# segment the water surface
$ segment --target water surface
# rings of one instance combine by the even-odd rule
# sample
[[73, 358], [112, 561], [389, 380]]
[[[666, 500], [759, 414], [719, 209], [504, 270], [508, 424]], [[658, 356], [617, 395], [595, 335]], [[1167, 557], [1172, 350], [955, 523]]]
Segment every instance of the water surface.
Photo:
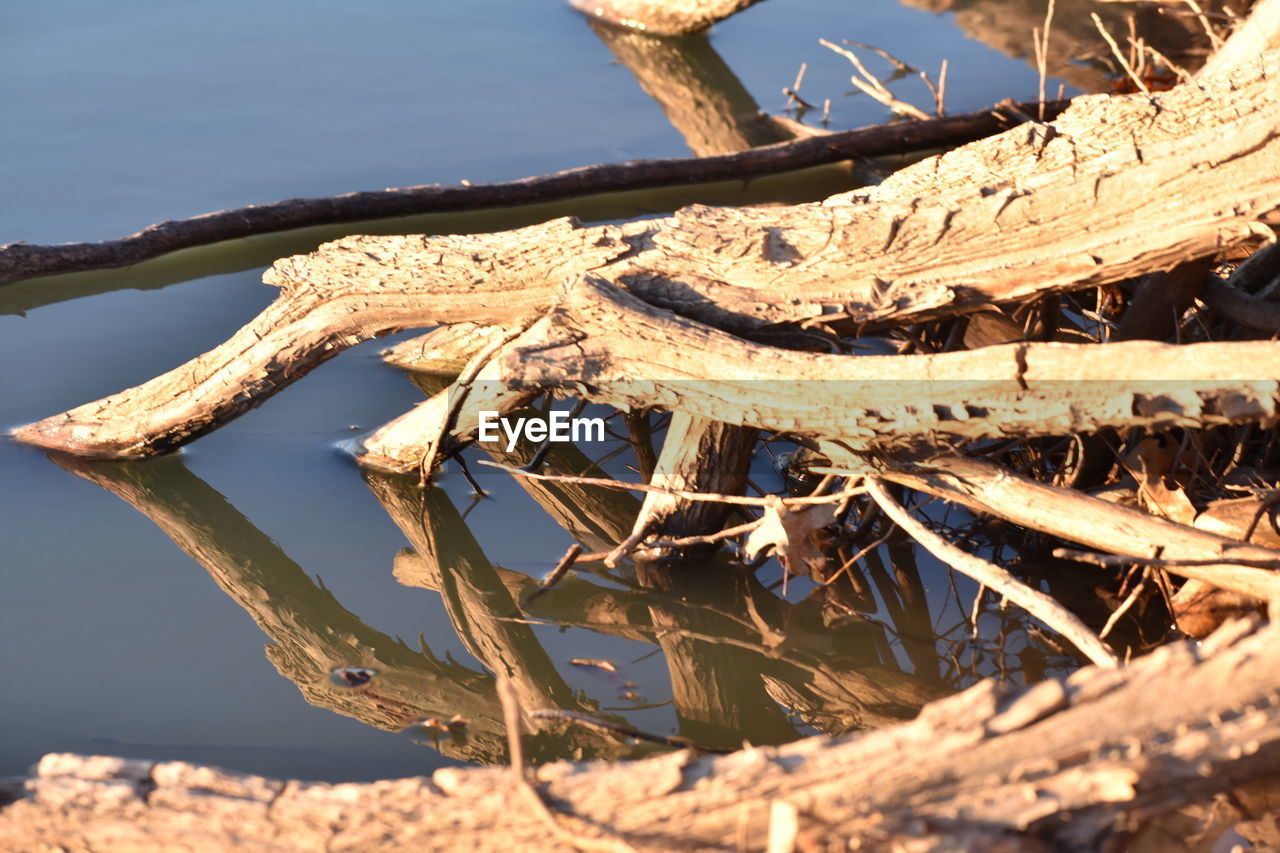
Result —
[[[656, 731], [725, 742], [785, 740], [836, 723], [790, 712], [795, 703], [832, 693], [830, 672], [855, 673], [912, 702], [955, 686], [944, 662], [888, 633], [846, 627], [826, 653], [818, 639], [782, 662], [769, 662], [736, 609], [778, 578], [776, 566], [752, 580], [707, 572], [712, 580], [653, 599], [632, 590], [626, 578], [583, 578], [543, 604], [576, 623], [624, 613], [609, 631], [503, 622], [497, 604], [546, 572], [574, 538], [523, 490], [496, 474], [484, 477], [494, 495], [477, 503], [454, 466], [426, 496], [365, 479], [337, 445], [415, 405], [423, 393], [365, 347], [342, 355], [256, 410], [175, 456], [140, 464], [68, 471], [31, 449], [0, 441], [0, 673], [0, 775], [19, 774], [44, 752], [69, 751], [197, 760], [275, 776], [352, 780], [421, 773], [456, 760], [500, 760], [490, 674], [476, 654], [514, 654], [529, 674], [531, 695]], [[298, 2], [194, 4], [19, 0], [0, 9], [0, 92], [11, 116], [0, 129], [0, 241], [56, 242], [117, 237], [164, 219], [279, 199], [415, 184], [496, 181], [604, 161], [688, 155], [686, 139], [585, 21], [559, 2], [379, 3]], [[136, 384], [217, 344], [271, 300], [255, 251], [304, 252], [325, 234], [243, 241], [144, 267], [0, 287], [0, 426], [15, 426]], [[847, 63], [816, 46], [819, 36], [867, 41], [931, 70], [946, 56], [953, 112], [1035, 94], [1035, 72], [963, 35], [950, 18], [888, 3], [773, 0], [716, 27], [708, 42], [760, 109], [777, 112], [801, 62], [810, 63], [804, 93], [832, 99], [831, 124], [838, 129], [883, 121], [885, 108], [847, 92]], [[924, 560], [916, 627], [945, 634], [965, 619], [944, 572]], [[717, 662], [723, 707], [703, 719], [673, 710], [673, 695], [695, 704], [695, 684], [673, 681], [667, 659]], [[471, 743], [424, 749], [394, 730], [423, 710], [472, 717]], [[624, 740], [569, 728], [542, 756], [634, 754], [644, 749]], [[369, 689], [341, 688], [327, 679], [328, 668], [346, 664], [380, 669]], [[501, 218], [433, 224], [442, 230], [501, 228], [519, 223]], [[629, 216], [670, 203], [650, 200], [593, 215]], [[621, 676], [569, 662], [584, 657], [617, 661]], [[769, 489], [782, 485], [764, 458], [752, 475]], [[880, 595], [873, 614], [892, 623], [895, 604]], [[903, 81], [902, 95], [927, 104], [920, 83]], [[621, 455], [604, 467], [616, 477], [631, 476]], [[415, 561], [428, 546], [439, 549], [435, 569]], [[800, 610], [794, 618], [817, 638], [819, 624]], [[823, 187], [794, 191], [820, 198]]]

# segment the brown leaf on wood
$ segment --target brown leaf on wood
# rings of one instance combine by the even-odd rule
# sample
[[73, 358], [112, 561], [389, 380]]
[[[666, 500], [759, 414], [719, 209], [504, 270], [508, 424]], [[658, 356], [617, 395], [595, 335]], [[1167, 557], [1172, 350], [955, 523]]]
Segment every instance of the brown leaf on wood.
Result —
[[1193, 524], [1198, 512], [1181, 486], [1172, 482], [1165, 476], [1177, 465], [1178, 445], [1160, 436], [1144, 439], [1126, 458], [1126, 463], [1138, 483], [1138, 491], [1143, 503], [1149, 511], [1173, 521], [1184, 524]]
[[823, 504], [791, 509], [779, 500], [773, 500], [765, 508], [761, 525], [752, 532], [746, 541], [745, 550], [748, 559], [752, 559], [766, 548], [772, 547], [787, 573], [814, 577], [820, 574], [827, 561], [822, 548], [823, 542], [822, 529], [835, 522], [835, 504]]
[[1237, 618], [1262, 611], [1266, 605], [1256, 599], [1227, 590], [1196, 579], [1189, 579], [1171, 599], [1174, 618], [1179, 629], [1191, 637], [1200, 638], [1206, 637], [1229, 619]]

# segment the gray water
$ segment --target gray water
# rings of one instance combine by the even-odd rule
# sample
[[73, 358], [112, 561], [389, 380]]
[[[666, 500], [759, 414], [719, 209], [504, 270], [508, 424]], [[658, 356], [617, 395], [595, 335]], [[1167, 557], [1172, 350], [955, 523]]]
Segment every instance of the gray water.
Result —
[[[161, 220], [272, 200], [414, 184], [498, 181], [599, 162], [689, 154], [679, 133], [583, 20], [557, 0], [433, 2], [99, 3], [83, 0], [15, 0], [0, 9], [0, 240], [40, 243], [111, 238]], [[45, 752], [68, 751], [196, 760], [277, 776], [353, 780], [421, 773], [456, 760], [339, 712], [341, 687], [285, 679], [263, 652], [269, 639], [242, 606], [151, 520], [117, 497], [56, 466], [38, 452], [0, 440], [0, 776], [18, 774]], [[374, 344], [344, 354], [261, 407], [171, 458], [145, 464], [144, 476], [231, 525], [220, 529], [283, 583], [280, 606], [345, 620], [336, 629], [416, 652], [420, 633], [436, 659], [485, 674], [452, 626], [440, 593], [399, 584], [390, 569], [406, 540], [337, 444], [400, 413], [422, 399], [422, 391], [379, 362]], [[246, 270], [230, 255], [308, 249], [305, 235], [294, 242], [251, 241], [142, 268], [0, 286], [0, 426], [10, 428], [136, 384], [220, 342], [269, 302], [274, 292], [260, 283], [263, 260]], [[805, 95], [831, 98], [833, 128], [879, 123], [887, 111], [863, 96], [847, 97], [847, 63], [817, 46], [818, 37], [859, 39], [930, 69], [950, 58], [948, 106], [953, 113], [1036, 92], [1033, 70], [961, 35], [950, 19], [885, 2], [771, 0], [715, 28], [709, 41], [763, 109], [778, 113], [799, 65], [808, 62]], [[491, 563], [540, 578], [573, 539], [523, 493], [508, 484], [472, 507], [466, 521]], [[573, 656], [619, 660], [645, 705], [672, 698], [664, 659], [645, 641], [552, 627], [533, 630], [566, 686], [616, 706], [619, 687], [598, 672], [568, 664]], [[637, 726], [670, 734], [678, 728], [669, 704], [624, 713]], [[472, 505], [468, 486], [451, 467], [441, 485], [460, 512]], [[929, 582], [927, 595], [943, 620], [946, 584]], [[907, 79], [899, 93], [926, 105], [923, 87]], [[330, 706], [305, 702], [299, 687], [331, 695]]]

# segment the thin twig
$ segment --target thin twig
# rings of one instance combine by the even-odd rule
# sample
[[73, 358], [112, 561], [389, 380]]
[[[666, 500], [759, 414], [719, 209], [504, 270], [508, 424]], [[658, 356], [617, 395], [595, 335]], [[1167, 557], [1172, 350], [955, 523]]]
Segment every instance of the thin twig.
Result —
[[524, 333], [529, 328], [529, 323], [523, 323], [509, 330], [502, 337], [491, 342], [471, 359], [451, 387], [453, 391], [451, 403], [444, 419], [440, 422], [438, 430], [432, 437], [419, 462], [419, 487], [425, 487], [429, 482], [440, 446], [455, 424], [457, 416], [470, 393], [472, 385], [479, 373], [498, 351]]
[[1033, 32], [1039, 81], [1038, 99], [1039, 103], [1038, 119], [1044, 122], [1044, 104], [1046, 100], [1047, 65], [1047, 55], [1049, 43], [1049, 38], [1055, 7], [1055, 0], [1049, 0], [1044, 25], [1042, 32]]
[[534, 710], [530, 716], [539, 719], [565, 719], [632, 738], [674, 747], [687, 749], [710, 754], [731, 754], [735, 749], [700, 746], [685, 738], [677, 736], [666, 736], [647, 732], [628, 726], [596, 718], [580, 713], [559, 709]]
[[589, 837], [563, 824], [568, 821], [583, 822], [573, 816], [557, 812], [544, 798], [526, 765], [523, 747], [523, 728], [522, 709], [514, 687], [508, 678], [500, 672], [496, 675], [497, 692], [502, 705], [504, 721], [507, 730], [512, 772], [518, 787], [538, 816], [558, 838], [576, 849], [590, 853], [637, 853], [636, 849], [620, 838], [597, 838]]
[[541, 582], [538, 587], [521, 600], [520, 605], [521, 610], [527, 609], [531, 604], [548, 591], [563, 577], [574, 564], [582, 552], [582, 545], [575, 543], [568, 549], [554, 568]]
[[[633, 491], [658, 493], [694, 501], [717, 502], [743, 506], [764, 507], [769, 505], [771, 499], [778, 500], [777, 496], [770, 495], [762, 498], [758, 498], [707, 492], [699, 492], [638, 483], [627, 483], [607, 478], [598, 478], [556, 474], [540, 474], [486, 460], [480, 460], [479, 464], [505, 471], [514, 475], [532, 479], [590, 485]], [[860, 487], [856, 487], [828, 495], [788, 498], [780, 498], [783, 504], [789, 506], [837, 503], [849, 496], [865, 493]]]
[[1223, 566], [1240, 566], [1264, 569], [1280, 569], [1280, 560], [1248, 558], [1232, 558], [1225, 555], [1221, 558], [1213, 559], [1174, 559], [1152, 558], [1124, 555], [1111, 555], [1066, 548], [1056, 548], [1053, 552], [1053, 556], [1108, 568], [1136, 565], [1163, 568]]
[[614, 569], [622, 559], [637, 548], [640, 544], [652, 531], [653, 522], [650, 523], [633, 531], [630, 535], [605, 556], [604, 561], [606, 567]]
[[[537, 471], [551, 451], [553, 443], [549, 436], [541, 445], [530, 460], [523, 467], [530, 471]], [[584, 410], [588, 403], [586, 397], [577, 399], [567, 416], [571, 422]]]
[[761, 525], [763, 519], [756, 519], [749, 522], [709, 534], [662, 540], [655, 540], [647, 544], [647, 548], [654, 549], [671, 549], [682, 548], [705, 544], [712, 544], [745, 533], [749, 533]]
[[866, 94], [896, 112], [921, 120], [929, 120], [929, 116], [921, 110], [913, 105], [899, 100], [885, 87], [881, 81], [869, 72], [855, 53], [823, 39], [818, 42], [825, 47], [843, 56], [853, 64], [858, 73], [862, 75], [862, 80], [855, 74], [850, 79], [853, 84]]
[[1122, 603], [1110, 616], [1099, 633], [1099, 639], [1105, 639], [1128, 610], [1134, 605], [1145, 588], [1148, 581], [1148, 572], [1144, 570], [1142, 578]]
[[1144, 48], [1147, 53], [1150, 53], [1153, 58], [1157, 60], [1167, 69], [1176, 75], [1181, 83], [1189, 82], [1193, 79], [1193, 75], [1180, 65], [1176, 63], [1158, 50], [1152, 45], [1144, 43]]
[[1206, 14], [1199, 4], [1196, 0], [1184, 0], [1185, 4], [1196, 14], [1210, 41], [1212, 47], [1215, 51], [1221, 48], [1225, 42], [1217, 33], [1211, 25]]
[[528, 782], [523, 745], [523, 723], [519, 699], [509, 678], [499, 670], [495, 677], [496, 691], [501, 704], [508, 742], [510, 765], [515, 776], [522, 781]]
[[811, 109], [812, 105], [801, 99], [798, 93], [805, 75], [807, 68], [807, 63], [802, 62], [792, 86], [782, 90], [784, 94], [788, 96], [788, 107], [796, 103], [806, 109]]
[[894, 530], [891, 526], [888, 531], [861, 549], [842, 564], [840, 568], [829, 578], [823, 582], [823, 586], [830, 586], [843, 574], [848, 572], [857, 562], [890, 539]]
[[1016, 604], [1070, 641], [1096, 665], [1111, 668], [1119, 666], [1118, 659], [1082, 621], [1051, 597], [1022, 583], [1005, 569], [967, 552], [950, 543], [918, 521], [890, 495], [881, 480], [870, 476], [864, 483], [867, 491], [889, 517], [936, 557]]
[[970, 614], [971, 640], [975, 642], [979, 639], [979, 620], [982, 608], [982, 603], [988, 588], [983, 584], [979, 584], [978, 590], [974, 598]]
[[1091, 16], [1099, 32], [1110, 47], [1115, 57], [1131, 80], [1140, 91], [1149, 96], [1151, 93], [1149, 89], [1133, 69], [1124, 56], [1118, 45], [1106, 28], [1099, 16], [1091, 11]]
[[936, 98], [937, 102], [937, 116], [942, 117], [945, 113], [945, 100], [949, 66], [949, 60], [945, 58], [940, 61], [939, 80], [937, 86]]
[[883, 58], [895, 67], [895, 69], [905, 75], [915, 73], [917, 69], [905, 62], [899, 59], [888, 51], [878, 47], [849, 39], [841, 39], [842, 43], [846, 45], [850, 45], [872, 51]]

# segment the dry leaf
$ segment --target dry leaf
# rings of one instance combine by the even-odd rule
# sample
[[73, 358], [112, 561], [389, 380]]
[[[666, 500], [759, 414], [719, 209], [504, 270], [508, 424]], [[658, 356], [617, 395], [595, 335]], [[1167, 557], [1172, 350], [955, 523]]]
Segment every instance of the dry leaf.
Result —
[[1197, 511], [1182, 487], [1176, 483], [1171, 486], [1165, 476], [1176, 463], [1178, 446], [1159, 437], [1152, 437], [1144, 440], [1127, 456], [1125, 462], [1138, 483], [1138, 492], [1144, 504], [1149, 511], [1176, 522], [1190, 525], [1195, 521]]
[[1255, 599], [1217, 587], [1196, 579], [1189, 579], [1172, 598], [1171, 602], [1176, 625], [1187, 635], [1198, 638], [1206, 637], [1228, 620], [1263, 611], [1263, 603]]
[[825, 566], [826, 558], [822, 550], [823, 539], [821, 531], [835, 521], [835, 504], [817, 504], [791, 509], [779, 500], [773, 500], [765, 508], [761, 524], [748, 537], [744, 549], [748, 559], [752, 559], [766, 548], [772, 547], [787, 573], [814, 577]]

